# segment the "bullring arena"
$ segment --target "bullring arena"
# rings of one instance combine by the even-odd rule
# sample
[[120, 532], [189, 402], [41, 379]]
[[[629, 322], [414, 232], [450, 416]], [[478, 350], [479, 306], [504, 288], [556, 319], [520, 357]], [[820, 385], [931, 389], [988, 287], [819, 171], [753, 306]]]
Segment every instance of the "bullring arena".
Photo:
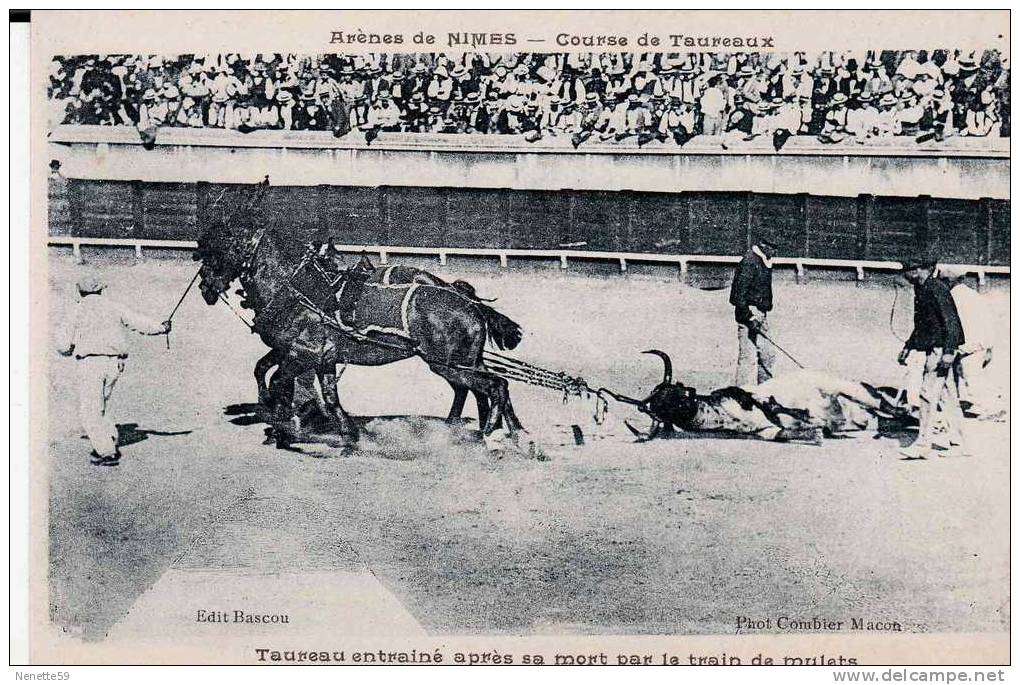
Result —
[[[339, 382], [340, 399], [364, 429], [353, 451], [313, 443], [278, 451], [250, 410], [256, 398], [251, 368], [266, 349], [225, 304], [209, 306], [193, 291], [177, 310], [170, 338], [136, 338], [113, 402], [125, 458], [117, 469], [93, 468], [77, 425], [72, 360], [48, 356], [49, 608], [55, 631], [90, 642], [134, 641], [156, 629], [183, 645], [224, 634], [215, 612], [254, 611], [238, 635], [261, 637], [326, 628], [337, 636], [506, 635], [718, 635], [749, 631], [738, 620], [774, 617], [860, 619], [888, 631], [984, 633], [1008, 631], [1009, 423], [968, 421], [977, 450], [971, 458], [906, 463], [896, 452], [910, 437], [867, 431], [813, 445], [693, 436], [639, 443], [623, 423], [648, 424], [628, 406], [610, 402], [605, 420], [595, 421], [595, 402], [516, 382], [509, 387], [532, 450], [492, 452], [477, 438], [473, 401], [463, 423], [446, 423], [451, 388], [416, 358], [377, 368], [349, 367]], [[465, 279], [525, 330], [514, 357], [640, 398], [661, 378], [661, 364], [640, 351], [658, 347], [673, 356], [676, 378], [705, 391], [730, 384], [737, 352], [727, 289], [733, 263], [751, 235], [770, 226], [788, 239], [776, 269], [774, 338], [804, 366], [879, 385], [903, 386], [904, 371], [895, 358], [912, 324], [910, 290], [895, 274], [896, 262], [921, 239], [939, 241], [954, 262], [968, 265], [998, 327], [993, 373], [1008, 384], [1008, 191], [998, 197], [1009, 160], [987, 147], [952, 145], [926, 152], [823, 150], [792, 140], [789, 155], [698, 149], [679, 152], [471, 151], [469, 144], [418, 149], [396, 134], [367, 146], [298, 135], [169, 132], [148, 152], [130, 129], [64, 126], [51, 135], [50, 154], [62, 161], [67, 187], [51, 200], [51, 233], [47, 264], [51, 343], [76, 300], [74, 282], [83, 262], [104, 275], [109, 295], [159, 319], [170, 311], [197, 268], [190, 256], [203, 211], [222, 189], [271, 175], [270, 220], [302, 237], [319, 228], [352, 249], [365, 244], [371, 260], [420, 266], [448, 280]], [[841, 173], [856, 185], [849, 195], [832, 194]], [[747, 168], [772, 171], [742, 188]], [[577, 163], [584, 179], [556, 177]], [[505, 224], [481, 222], [502, 212], [515, 216]], [[797, 368], [780, 354], [776, 375]], [[973, 234], [964, 241], [951, 237], [959, 225]], [[673, 219], [685, 229], [667, 240]]]

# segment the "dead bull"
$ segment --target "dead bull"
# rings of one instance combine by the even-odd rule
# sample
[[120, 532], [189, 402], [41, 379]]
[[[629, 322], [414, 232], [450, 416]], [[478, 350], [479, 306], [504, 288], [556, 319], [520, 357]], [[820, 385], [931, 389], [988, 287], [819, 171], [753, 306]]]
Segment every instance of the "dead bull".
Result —
[[707, 394], [699, 394], [696, 389], [672, 380], [672, 363], [668, 354], [659, 350], [647, 350], [643, 353], [656, 355], [662, 359], [664, 366], [663, 378], [645, 399], [638, 400], [603, 389], [602, 392], [619, 401], [634, 406], [652, 419], [652, 427], [646, 435], [625, 422], [626, 426], [642, 440], [650, 440], [660, 435], [673, 433], [677, 430], [688, 432], [712, 432], [753, 437], [776, 441], [797, 441], [819, 444], [822, 430], [808, 424], [810, 418], [805, 410], [782, 406], [773, 398], [763, 401], [741, 388], [731, 386], [719, 389]]

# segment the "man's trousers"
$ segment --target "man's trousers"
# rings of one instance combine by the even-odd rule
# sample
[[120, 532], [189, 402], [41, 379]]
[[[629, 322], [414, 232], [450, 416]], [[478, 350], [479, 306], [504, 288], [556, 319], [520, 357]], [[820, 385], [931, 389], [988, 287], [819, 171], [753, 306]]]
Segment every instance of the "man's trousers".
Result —
[[79, 419], [95, 453], [101, 457], [110, 457], [116, 453], [118, 433], [116, 425], [107, 413], [107, 406], [114, 387], [124, 369], [125, 359], [111, 356], [87, 356], [77, 360]]
[[[757, 385], [772, 378], [775, 359], [775, 348], [760, 335], [751, 332], [745, 324], [737, 324], [738, 354], [735, 385], [742, 387]], [[768, 329], [767, 319], [763, 319], [759, 331], [767, 333]]]

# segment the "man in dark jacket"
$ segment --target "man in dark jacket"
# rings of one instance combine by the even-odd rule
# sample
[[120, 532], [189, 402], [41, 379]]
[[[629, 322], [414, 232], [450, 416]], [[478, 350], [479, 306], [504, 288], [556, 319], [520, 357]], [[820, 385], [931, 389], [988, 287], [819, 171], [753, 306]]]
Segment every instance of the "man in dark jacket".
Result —
[[762, 240], [753, 245], [740, 262], [735, 272], [728, 301], [733, 305], [737, 325], [738, 355], [735, 385], [743, 387], [758, 384], [771, 378], [775, 357], [775, 349], [762, 336], [768, 332], [767, 315], [773, 308], [772, 279], [772, 260], [776, 246], [768, 241]]
[[962, 426], [964, 419], [955, 382], [952, 377], [957, 360], [959, 347], [965, 342], [963, 327], [952, 296], [946, 282], [933, 276], [935, 264], [932, 260], [915, 260], [904, 264], [904, 276], [914, 287], [914, 328], [899, 355], [898, 362], [905, 366], [912, 351], [923, 352], [926, 356], [920, 395], [920, 422], [917, 440], [901, 452], [906, 459], [924, 459], [932, 453], [936, 413], [939, 409], [949, 440], [949, 448], [941, 454], [964, 455]]

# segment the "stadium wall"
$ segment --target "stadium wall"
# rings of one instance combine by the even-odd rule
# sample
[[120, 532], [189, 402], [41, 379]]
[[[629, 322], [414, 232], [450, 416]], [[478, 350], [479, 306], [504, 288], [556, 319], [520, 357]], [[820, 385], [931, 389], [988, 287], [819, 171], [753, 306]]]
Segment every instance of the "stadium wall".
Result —
[[[264, 203], [266, 222], [302, 241], [331, 237], [346, 244], [533, 249], [571, 248], [576, 250], [699, 255], [738, 255], [750, 241], [767, 235], [779, 243], [779, 254], [792, 257], [897, 261], [921, 251], [930, 251], [946, 262], [982, 265], [1009, 264], [1009, 203], [998, 199], [966, 200], [927, 197], [905, 198], [862, 195], [854, 198], [741, 192], [527, 191], [505, 189], [320, 186], [273, 186]], [[52, 186], [50, 234], [60, 236], [162, 240], [195, 240], [206, 221], [250, 186], [207, 183], [166, 183], [74, 179]]]
[[492, 135], [471, 137], [385, 134], [371, 144], [317, 133], [166, 130], [154, 150], [144, 150], [134, 130], [108, 127], [61, 127], [50, 136], [50, 152], [63, 163], [69, 180], [51, 185], [50, 233], [65, 236], [194, 240], [220, 199], [269, 173], [274, 186], [266, 201], [267, 220], [299, 239], [334, 237], [345, 244], [576, 250], [702, 255], [737, 255], [749, 241], [766, 234], [779, 242], [781, 254], [792, 257], [899, 261], [922, 250], [950, 263], [1009, 265], [1008, 141], [978, 139], [948, 141], [939, 148], [904, 147], [902, 140], [884, 141], [873, 149], [835, 149], [810, 140], [792, 139], [779, 155], [757, 143], [734, 150], [722, 150], [717, 142], [696, 139], [682, 149], [608, 145], [577, 152], [554, 141], [529, 144]]

